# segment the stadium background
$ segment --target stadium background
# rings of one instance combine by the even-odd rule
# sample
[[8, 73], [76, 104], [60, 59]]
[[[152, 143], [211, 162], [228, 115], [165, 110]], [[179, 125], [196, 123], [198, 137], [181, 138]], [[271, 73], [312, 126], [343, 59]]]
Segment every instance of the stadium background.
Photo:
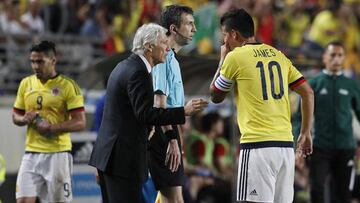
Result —
[[[133, 35], [139, 25], [148, 22], [158, 22], [161, 8], [172, 3], [184, 4], [194, 8], [197, 32], [192, 43], [184, 48], [179, 55], [187, 99], [197, 95], [208, 99], [207, 90], [218, 63], [221, 38], [219, 27], [219, 16], [232, 8], [246, 8], [255, 18], [257, 39], [280, 49], [288, 56], [307, 78], [313, 77], [322, 68], [321, 59], [321, 52], [324, 45], [331, 40], [342, 40], [348, 50], [344, 68], [347, 76], [359, 81], [360, 65], [360, 34], [359, 30], [360, 16], [360, 0], [345, 0], [341, 2], [337, 0], [220, 0], [216, 1], [200, 0], [69, 0], [0, 0], [0, 153], [5, 157], [7, 170], [6, 181], [0, 188], [0, 199], [4, 202], [14, 202], [16, 174], [24, 151], [25, 129], [13, 125], [11, 119], [11, 111], [19, 82], [25, 76], [31, 73], [28, 50], [32, 43], [41, 40], [51, 40], [57, 44], [58, 54], [57, 70], [71, 77], [79, 83], [86, 99], [87, 131], [73, 135], [74, 145], [74, 202], [99, 202], [99, 191], [93, 179], [92, 170], [86, 163], [96, 135], [94, 128], [94, 114], [96, 102], [104, 93], [104, 80], [117, 62], [129, 55]], [[220, 105], [210, 105], [206, 112], [217, 111], [227, 120], [225, 135], [235, 149], [238, 138], [238, 131], [232, 115], [233, 109], [232, 102], [228, 101]], [[354, 123], [355, 133], [360, 140], [360, 130], [357, 123]], [[332, 8], [338, 15], [328, 14]], [[294, 102], [296, 107], [296, 97], [292, 97]], [[32, 15], [37, 18], [28, 17]], [[331, 7], [335, 3], [336, 7]]]

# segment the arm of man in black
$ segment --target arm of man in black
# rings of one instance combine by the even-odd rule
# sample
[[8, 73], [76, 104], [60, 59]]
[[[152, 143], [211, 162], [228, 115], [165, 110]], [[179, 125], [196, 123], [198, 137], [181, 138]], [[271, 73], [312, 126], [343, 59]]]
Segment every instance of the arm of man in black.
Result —
[[185, 113], [183, 107], [167, 109], [153, 107], [153, 103], [154, 97], [152, 85], [149, 75], [145, 72], [139, 71], [132, 75], [132, 76], [129, 80], [127, 87], [128, 95], [135, 114], [138, 120], [143, 123], [149, 125], [160, 125], [177, 124], [181, 124], [185, 123]]

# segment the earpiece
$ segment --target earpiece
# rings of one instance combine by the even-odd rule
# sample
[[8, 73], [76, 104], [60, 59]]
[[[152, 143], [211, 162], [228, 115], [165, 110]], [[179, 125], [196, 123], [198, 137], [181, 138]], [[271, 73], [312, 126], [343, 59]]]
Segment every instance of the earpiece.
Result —
[[188, 40], [192, 40], [192, 38], [190, 37], [185, 36], [178, 32], [175, 26], [173, 29], [173, 31], [176, 33], [181, 37]]

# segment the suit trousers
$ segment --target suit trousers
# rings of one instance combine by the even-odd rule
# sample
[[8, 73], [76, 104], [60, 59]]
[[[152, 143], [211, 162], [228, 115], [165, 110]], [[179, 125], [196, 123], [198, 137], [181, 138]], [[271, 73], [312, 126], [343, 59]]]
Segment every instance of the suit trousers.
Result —
[[98, 175], [99, 173], [101, 191], [103, 202], [104, 203], [143, 203], [142, 197], [141, 195], [142, 183], [138, 181], [136, 181], [132, 179], [124, 178], [117, 176], [106, 174], [106, 173], [99, 170], [98, 171]]

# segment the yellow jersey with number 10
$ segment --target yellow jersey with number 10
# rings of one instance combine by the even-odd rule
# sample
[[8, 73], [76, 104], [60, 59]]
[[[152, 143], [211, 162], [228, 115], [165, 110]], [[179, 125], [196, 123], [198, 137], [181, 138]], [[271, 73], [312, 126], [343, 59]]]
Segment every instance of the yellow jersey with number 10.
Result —
[[[75, 111], [84, 111], [84, 101], [79, 86], [71, 79], [61, 74], [49, 80], [44, 84], [34, 75], [24, 78], [21, 82], [18, 89], [16, 100], [14, 106], [14, 111], [21, 114], [30, 111], [37, 111], [42, 118], [47, 120], [52, 124], [64, 122], [70, 119], [70, 112]], [[26, 136], [26, 147], [25, 151], [34, 152], [41, 152], [45, 153], [54, 152], [71, 151], [71, 144], [70, 133], [62, 133], [55, 135], [46, 136], [39, 134], [35, 127], [35, 120], [33, 124], [28, 125]]]
[[[234, 86], [235, 90], [235, 101], [237, 109], [237, 118], [241, 133], [240, 143], [251, 143], [271, 141], [293, 141], [290, 106], [289, 99], [289, 87], [294, 88], [305, 81], [301, 73], [296, 69], [285, 55], [276, 49], [266, 44], [257, 43], [255, 44], [249, 44], [239, 47], [228, 53], [221, 68], [220, 75], [224, 82], [225, 86], [230, 84]], [[219, 88], [224, 92], [226, 89]], [[221, 85], [215, 85], [220, 87]]]

